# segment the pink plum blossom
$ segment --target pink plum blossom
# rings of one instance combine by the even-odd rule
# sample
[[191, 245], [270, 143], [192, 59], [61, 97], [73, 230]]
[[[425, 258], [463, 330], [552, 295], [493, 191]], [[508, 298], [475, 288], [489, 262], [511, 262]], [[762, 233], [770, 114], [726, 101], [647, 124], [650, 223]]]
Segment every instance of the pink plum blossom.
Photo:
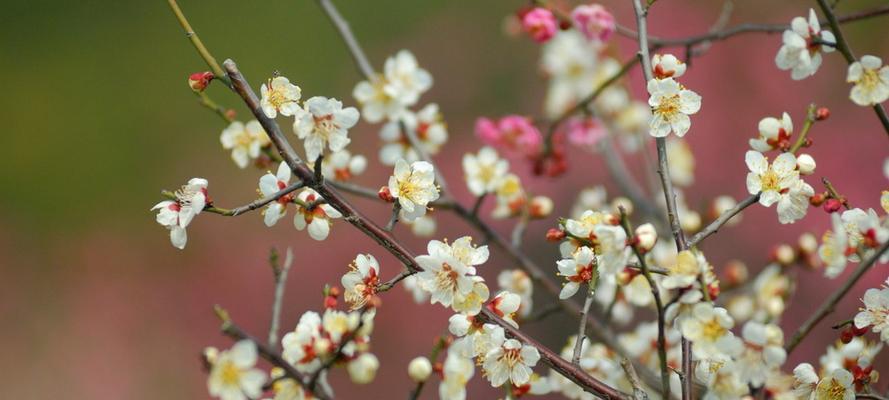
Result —
[[574, 26], [579, 31], [590, 41], [606, 42], [614, 32], [616, 28], [615, 20], [612, 14], [599, 4], [589, 4], [587, 5], [578, 5], [571, 13], [571, 18]]
[[523, 30], [527, 32], [536, 43], [542, 43], [546, 42], [552, 38], [559, 28], [559, 24], [556, 18], [551, 11], [545, 8], [536, 7], [522, 15], [521, 19]]

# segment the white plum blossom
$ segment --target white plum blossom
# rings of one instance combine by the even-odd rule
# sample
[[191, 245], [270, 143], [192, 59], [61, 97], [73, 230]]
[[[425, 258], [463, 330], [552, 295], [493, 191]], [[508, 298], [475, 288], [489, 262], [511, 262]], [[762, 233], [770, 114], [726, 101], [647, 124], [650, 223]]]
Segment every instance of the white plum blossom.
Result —
[[579, 289], [582, 283], [586, 283], [592, 288], [595, 284], [594, 282], [598, 274], [595, 263], [595, 256], [593, 252], [590, 248], [584, 246], [574, 253], [573, 257], [557, 261], [558, 271], [558, 275], [564, 277], [567, 281], [564, 285], [559, 295], [560, 299], [566, 299], [572, 297]]
[[332, 225], [332, 219], [341, 218], [342, 214], [331, 206], [325, 203], [319, 194], [312, 189], [306, 188], [298, 194], [296, 201], [296, 214], [293, 221], [295, 228], [301, 231], [307, 228], [310, 237], [316, 240], [321, 241], [326, 239]]
[[449, 351], [442, 368], [442, 373], [443, 377], [439, 386], [439, 395], [441, 399], [462, 400], [466, 400], [466, 386], [468, 382], [473, 376], [475, 372], [474, 363], [468, 358], [462, 357], [453, 351]]
[[341, 283], [344, 289], [344, 299], [350, 306], [353, 311], [363, 307], [375, 295], [377, 286], [379, 282], [379, 271], [380, 267], [375, 257], [369, 254], [359, 254], [349, 266], [349, 271], [341, 279]]
[[211, 370], [207, 382], [209, 395], [225, 400], [242, 400], [258, 398], [262, 393], [262, 387], [266, 380], [266, 374], [255, 367], [258, 357], [255, 343], [248, 340], [241, 340], [233, 345], [231, 349], [221, 352], [212, 363]]
[[[291, 176], [291, 171], [289, 167], [285, 162], [281, 162], [276, 174], [267, 173], [260, 178], [259, 183], [259, 190], [263, 197], [269, 197], [274, 195], [288, 186]], [[294, 198], [293, 193], [289, 193], [286, 195], [282, 196], [277, 200], [270, 203], [262, 212], [265, 225], [269, 227], [273, 226], [285, 215], [287, 205], [292, 202]]]
[[744, 349], [736, 360], [736, 364], [739, 368], [737, 372], [742, 381], [749, 384], [753, 387], [762, 387], [770, 374], [775, 374], [786, 359], [786, 352], [783, 347], [783, 333], [778, 326], [771, 324], [764, 324], [754, 321], [750, 321], [745, 324], [742, 330], [742, 335], [744, 343]]
[[796, 157], [790, 153], [783, 153], [776, 158], [771, 165], [766, 158], [759, 152], [750, 150], [745, 154], [745, 161], [749, 170], [746, 181], [748, 192], [752, 194], [760, 193], [759, 204], [768, 207], [781, 200], [781, 192], [790, 189], [799, 179], [799, 174], [796, 168]]
[[193, 178], [174, 193], [175, 200], [162, 201], [154, 206], [151, 210], [159, 210], [155, 220], [161, 225], [169, 229], [171, 242], [175, 248], [183, 249], [187, 242], [186, 228], [195, 216], [199, 214], [204, 209], [208, 202], [207, 192], [208, 180], [201, 178]]
[[799, 399], [820, 400], [855, 400], [855, 392], [853, 384], [853, 375], [847, 370], [840, 368], [827, 372], [823, 378], [819, 378], [811, 364], [804, 363], [797, 366], [794, 370], [794, 379], [795, 379], [793, 392]]
[[260, 105], [265, 115], [270, 118], [275, 118], [278, 113], [285, 116], [293, 116], [300, 110], [299, 101], [301, 97], [301, 90], [298, 86], [291, 84], [287, 77], [278, 76], [261, 85], [261, 98]]
[[433, 367], [428, 358], [420, 356], [413, 359], [408, 366], [408, 374], [411, 379], [416, 382], [425, 382], [431, 375], [433, 371]]
[[780, 224], [785, 224], [792, 223], [803, 218], [806, 214], [810, 205], [809, 200], [814, 194], [814, 190], [809, 184], [797, 178], [780, 196], [777, 206], [777, 212]]
[[507, 160], [501, 159], [493, 148], [487, 146], [480, 149], [477, 155], [471, 154], [464, 154], [462, 161], [464, 175], [468, 188], [473, 195], [478, 196], [494, 192], [509, 169], [509, 164]]
[[289, 363], [293, 365], [298, 370], [302, 372], [313, 371], [321, 364], [315, 353], [316, 341], [321, 340], [322, 321], [321, 316], [317, 313], [313, 311], [308, 311], [302, 315], [294, 330], [284, 335], [282, 339], [282, 357]]
[[432, 164], [424, 161], [417, 161], [410, 164], [403, 160], [399, 160], [395, 165], [393, 176], [389, 176], [388, 189], [391, 194], [398, 202], [402, 210], [404, 219], [408, 221], [412, 221], [426, 214], [427, 204], [439, 198], [439, 190], [434, 182], [435, 178]]
[[395, 119], [405, 111], [405, 105], [399, 102], [399, 100], [387, 94], [385, 90], [387, 83], [386, 79], [381, 74], [368, 80], [359, 82], [355, 87], [352, 94], [355, 99], [362, 107], [361, 114], [368, 123], [376, 123], [381, 121], [386, 118]]
[[518, 324], [514, 320], [515, 316], [521, 305], [521, 297], [517, 294], [506, 291], [502, 291], [495, 296], [486, 306], [495, 314], [514, 327], [518, 328]]
[[453, 352], [467, 358], [477, 358], [478, 357], [480, 362], [488, 352], [500, 344], [505, 340], [505, 332], [503, 328], [497, 325], [488, 323], [481, 325], [474, 317], [463, 314], [455, 314], [449, 318], [449, 332], [456, 337], [448, 352]]
[[366, 170], [367, 164], [367, 159], [361, 155], [354, 155], [348, 150], [344, 149], [339, 151], [334, 152], [327, 156], [322, 161], [322, 172], [325, 178], [340, 181], [346, 181], [356, 176], [361, 174]]
[[347, 363], [346, 368], [353, 383], [360, 384], [367, 384], [373, 381], [379, 368], [379, 361], [374, 354], [365, 352]]
[[836, 43], [834, 35], [829, 31], [822, 31], [815, 11], [810, 8], [808, 21], [802, 17], [795, 17], [791, 22], [791, 29], [784, 31], [782, 37], [782, 45], [777, 54], [775, 60], [777, 67], [782, 70], [791, 70], [791, 77], [795, 80], [800, 80], [815, 74], [822, 63], [822, 52], [827, 53], [835, 51], [832, 46], [819, 44], [819, 42]]
[[520, 307], [517, 313], [523, 317], [527, 317], [532, 312], [533, 292], [533, 284], [528, 273], [520, 269], [513, 269], [511, 270], [504, 270], [499, 273], [497, 281], [499, 287], [503, 290], [517, 294], [520, 298]]
[[429, 293], [423, 289], [420, 281], [416, 275], [411, 275], [402, 280], [402, 285], [411, 295], [415, 303], [421, 304], [429, 300]]
[[254, 160], [260, 156], [262, 148], [271, 144], [271, 141], [259, 122], [255, 120], [251, 120], [245, 124], [239, 121], [233, 121], [223, 131], [220, 137], [221, 143], [224, 149], [231, 150], [231, 157], [238, 167], [243, 169], [248, 165], [251, 160]]
[[780, 119], [773, 117], [766, 117], [759, 121], [758, 126], [759, 136], [749, 140], [749, 144], [752, 149], [761, 152], [765, 152], [790, 146], [790, 137], [793, 131], [793, 124], [790, 115], [785, 111]]
[[431, 102], [415, 113], [406, 109], [397, 120], [389, 121], [380, 129], [380, 138], [384, 143], [379, 152], [380, 161], [385, 165], [393, 165], [400, 159], [412, 162], [420, 160], [420, 155], [402, 130], [402, 125], [413, 132], [421, 148], [428, 154], [433, 155], [438, 153], [442, 145], [447, 141], [448, 135], [447, 128], [437, 104]]
[[688, 287], [695, 283], [702, 272], [702, 267], [699, 263], [698, 258], [691, 250], [683, 250], [677, 255], [674, 263], [668, 264], [667, 268], [668, 272], [667, 276], [661, 281], [661, 285], [667, 289], [679, 289]]
[[416, 257], [417, 262], [423, 270], [417, 274], [419, 282], [422, 288], [431, 294], [431, 304], [439, 303], [446, 307], [450, 307], [457, 296], [467, 296], [473, 290], [474, 282], [468, 266], [452, 256], [439, 254], [435, 255], [428, 254]]
[[680, 60], [672, 54], [655, 54], [652, 58], [652, 71], [656, 79], [675, 78], [680, 78], [685, 72], [687, 67], [685, 63]]
[[428, 90], [432, 86], [433, 80], [431, 74], [420, 67], [414, 55], [409, 50], [401, 50], [393, 57], [388, 58], [385, 62], [384, 67], [384, 74], [387, 80], [387, 84], [383, 90], [390, 96], [399, 100], [399, 102], [407, 106], [411, 106], [417, 102], [421, 94]]
[[452, 257], [469, 267], [470, 274], [476, 274], [475, 267], [484, 263], [488, 260], [490, 253], [487, 245], [479, 246], [472, 243], [472, 236], [463, 236], [450, 243], [446, 241], [431, 240], [427, 245], [427, 254], [438, 257]]
[[525, 345], [514, 339], [507, 339], [503, 343], [496, 346], [485, 355], [483, 366], [486, 376], [489, 380], [492, 386], [499, 387], [508, 381], [515, 385], [523, 385], [529, 382], [532, 372], [531, 368], [535, 366], [540, 359], [540, 355], [536, 347]]
[[293, 129], [299, 138], [304, 140], [304, 144], [308, 161], [314, 161], [321, 155], [326, 147], [335, 152], [342, 150], [352, 141], [347, 136], [348, 130], [356, 124], [359, 118], [359, 112], [353, 107], [342, 108], [342, 103], [338, 100], [319, 96], [315, 96], [305, 101], [304, 108], [296, 111]]
[[649, 104], [652, 109], [652, 117], [650, 121], [650, 135], [656, 137], [665, 137], [672, 131], [677, 137], [683, 137], [692, 125], [689, 116], [696, 113], [701, 109], [701, 96], [683, 86], [672, 78], [653, 79], [648, 82], [647, 89], [650, 95]]
[[479, 313], [483, 305], [488, 299], [490, 295], [490, 291], [481, 276], [470, 276], [473, 285], [469, 291], [455, 293], [452, 303], [452, 309], [457, 312], [463, 313], [469, 315], [475, 315]]
[[715, 307], [710, 302], [702, 302], [694, 305], [691, 314], [682, 320], [680, 328], [683, 336], [694, 344], [693, 348], [694, 356], [698, 359], [704, 359], [720, 361], [740, 350], [740, 340], [735, 337], [730, 330], [735, 323], [725, 308]]
[[889, 279], [886, 284], [882, 289], [872, 288], [866, 291], [862, 300], [865, 307], [855, 316], [854, 321], [856, 327], [861, 328], [869, 327], [875, 333], [879, 334], [882, 341], [889, 343]]
[[883, 64], [881, 58], [870, 55], [865, 55], [860, 60], [853, 63], [849, 66], [846, 79], [848, 83], [855, 83], [850, 94], [850, 99], [856, 104], [862, 106], [872, 106], [883, 102], [889, 99], [889, 66]]
[[832, 229], [823, 234], [822, 243], [818, 250], [819, 259], [825, 264], [825, 275], [830, 278], [834, 278], [844, 271], [848, 261], [847, 252], [849, 248], [847, 231], [838, 213], [831, 214], [832, 224]]
[[301, 385], [291, 378], [285, 377], [285, 373], [284, 370], [278, 367], [271, 368], [270, 374], [272, 383], [271, 386], [275, 394], [274, 398], [271, 400], [309, 400], [313, 397], [306, 392]]

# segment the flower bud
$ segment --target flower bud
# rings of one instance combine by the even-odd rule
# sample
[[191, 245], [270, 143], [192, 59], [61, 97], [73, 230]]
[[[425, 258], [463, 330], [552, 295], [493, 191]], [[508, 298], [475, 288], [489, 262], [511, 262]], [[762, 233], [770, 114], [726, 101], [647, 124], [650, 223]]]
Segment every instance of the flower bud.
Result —
[[560, 241], [566, 237], [566, 232], [557, 228], [550, 228], [546, 233], [546, 240], [552, 242], [556, 242]]
[[728, 287], [734, 287], [742, 284], [746, 282], [749, 276], [748, 268], [741, 260], [731, 260], [725, 265], [723, 279]]
[[811, 233], [807, 232], [800, 236], [798, 240], [798, 246], [801, 252], [808, 254], [816, 254], [818, 247], [818, 241], [816, 237]]
[[371, 353], [363, 353], [355, 359], [351, 361], [347, 364], [347, 370], [353, 383], [360, 384], [367, 384], [373, 381], [379, 366], [379, 362], [376, 356]]
[[682, 229], [686, 231], [693, 232], [698, 231], [700, 228], [702, 223], [700, 214], [694, 211], [689, 211], [684, 214], [680, 216], [680, 224]]
[[834, 213], [839, 211], [842, 207], [842, 201], [834, 198], [830, 198], [825, 201], [823, 207], [824, 211], [828, 213]]
[[549, 197], [543, 196], [536, 196], [531, 199], [529, 213], [531, 218], [538, 219], [545, 218], [551, 214], [553, 210], [554, 206], [553, 201]]
[[847, 344], [851, 342], [854, 337], [854, 334], [851, 328], [846, 328], [841, 331], [840, 339], [842, 343]]
[[333, 344], [329, 339], [325, 338], [318, 338], [313, 344], [313, 349], [316, 355], [320, 357], [326, 355], [332, 350]]
[[635, 235], [638, 241], [638, 245], [639, 249], [645, 252], [650, 251], [654, 246], [658, 238], [656, 229], [652, 224], [648, 223], [638, 226], [635, 231]]
[[215, 363], [218, 358], [218, 356], [219, 352], [217, 348], [213, 347], [206, 347], [203, 351], [203, 357], [205, 361], [211, 365]]
[[611, 201], [611, 206], [615, 214], [619, 214], [621, 206], [626, 214], [626, 215], [630, 215], [633, 213], [634, 209], [632, 201], [625, 197], [617, 197]]
[[677, 78], [683, 75], [687, 68], [686, 64], [679, 60], [678, 58], [671, 54], [655, 54], [652, 59], [652, 63], [653, 73], [656, 78], [660, 79], [671, 78], [669, 77]]
[[816, 110], [815, 115], [815, 120], [818, 121], [823, 121], [829, 118], [830, 114], [830, 110], [826, 107], [820, 107]]
[[191, 74], [188, 79], [188, 83], [192, 90], [196, 92], [203, 92], [215, 76], [212, 72], [206, 71], [208, 72], [202, 72]]
[[814, 158], [808, 154], [802, 154], [797, 157], [797, 167], [801, 175], [810, 175], [815, 172], [816, 164]]
[[587, 5], [578, 5], [571, 13], [571, 19], [575, 27], [590, 41], [603, 42], [609, 39], [616, 29], [615, 19], [612, 14], [599, 4], [591, 4]]
[[782, 244], [773, 249], [772, 255], [772, 259], [776, 262], [782, 265], [786, 266], [792, 264], [796, 258], [796, 254], [793, 248], [789, 245], [785, 244]]
[[384, 186], [379, 189], [378, 193], [378, 197], [382, 200], [391, 203], [395, 201], [395, 199], [392, 195], [390, 190], [388, 186]]
[[811, 197], [810, 196], [809, 202], [811, 205], [816, 207], [820, 206], [824, 203], [827, 198], [827, 196], [823, 193], [816, 193], [816, 194]]
[[719, 296], [721, 292], [721, 291], [718, 280], [707, 285], [708, 294], [711, 301], [715, 301]]
[[523, 29], [528, 33], [535, 42], [540, 43], [546, 42], [554, 36], [558, 28], [558, 24], [555, 16], [550, 10], [540, 7], [536, 7], [523, 15], [521, 19]]
[[430, 361], [425, 357], [416, 357], [409, 363], [408, 368], [408, 374], [413, 381], [418, 382], [423, 382], [428, 379], [432, 372], [432, 365]]

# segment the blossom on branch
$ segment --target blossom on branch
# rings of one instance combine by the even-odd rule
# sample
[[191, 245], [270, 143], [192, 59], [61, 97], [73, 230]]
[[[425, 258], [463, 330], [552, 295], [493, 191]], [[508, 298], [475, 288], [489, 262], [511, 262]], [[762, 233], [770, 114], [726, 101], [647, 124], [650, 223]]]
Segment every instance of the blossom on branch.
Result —
[[495, 150], [490, 147], [484, 147], [479, 150], [478, 155], [470, 154], [464, 154], [462, 162], [465, 180], [470, 191], [473, 195], [478, 196], [494, 192], [509, 169], [509, 161], [500, 158]]
[[262, 387], [266, 380], [266, 374], [255, 367], [258, 358], [256, 345], [250, 340], [241, 340], [234, 344], [231, 349], [222, 352], [213, 360], [207, 383], [208, 390], [210, 395], [225, 400], [244, 400], [258, 398], [262, 393]]
[[865, 307], [858, 313], [854, 316], [854, 323], [857, 328], [861, 329], [869, 327], [874, 333], [879, 333], [880, 337], [883, 342], [889, 343], [889, 279], [882, 289], [872, 288], [866, 291], [862, 300]]
[[352, 310], [356, 310], [365, 306], [373, 297], [376, 293], [377, 286], [379, 283], [379, 271], [380, 267], [376, 259], [371, 254], [359, 254], [349, 266], [349, 271], [341, 279], [341, 283], [344, 289], [344, 298]]
[[353, 107], [343, 108], [341, 102], [337, 100], [319, 96], [315, 96], [305, 101], [303, 109], [297, 110], [294, 116], [295, 120], [292, 128], [299, 138], [304, 140], [307, 159], [313, 161], [319, 157], [327, 146], [333, 152], [342, 150], [352, 141], [347, 136], [349, 128], [353, 127], [358, 122], [359, 112]]
[[307, 228], [310, 237], [316, 240], [321, 241], [326, 239], [333, 223], [331, 219], [341, 218], [342, 214], [331, 206], [327, 204], [321, 196], [312, 189], [307, 188], [300, 192], [296, 199], [296, 214], [293, 221], [296, 229], [301, 231]]
[[650, 95], [649, 104], [652, 108], [652, 117], [650, 121], [650, 135], [656, 137], [665, 137], [672, 131], [677, 137], [683, 137], [690, 128], [691, 124], [689, 116], [698, 112], [701, 107], [701, 96], [683, 86], [672, 78], [653, 79], [648, 82], [647, 89]]
[[786, 150], [791, 147], [790, 137], [793, 131], [793, 126], [791, 118], [789, 114], [784, 112], [780, 120], [774, 117], [767, 117], [760, 120], [758, 127], [759, 135], [755, 138], [749, 140], [750, 147], [754, 150], [764, 153], [768, 151], [777, 149]]
[[260, 105], [265, 115], [270, 118], [275, 118], [278, 113], [285, 116], [293, 116], [300, 110], [299, 101], [301, 97], [301, 90], [298, 86], [291, 84], [287, 77], [278, 76], [261, 85], [261, 96]]
[[243, 169], [248, 165], [251, 160], [255, 160], [260, 156], [262, 148], [270, 145], [271, 141], [259, 122], [256, 120], [251, 120], [245, 124], [239, 121], [234, 121], [221, 133], [220, 140], [224, 149], [231, 150], [231, 157], [238, 167]]
[[[289, 167], [285, 162], [281, 162], [275, 176], [269, 172], [261, 177], [259, 183], [259, 190], [263, 197], [269, 197], [274, 195], [288, 186], [291, 176], [291, 171]], [[290, 193], [270, 203], [262, 212], [265, 225], [269, 227], [273, 226], [285, 215], [287, 205], [293, 201], [294, 195]]]
[[[822, 63], [822, 52], [827, 53], [833, 52], [836, 39], [831, 31], [822, 31], [818, 18], [814, 10], [810, 8], [808, 21], [802, 17], [795, 17], [791, 22], [791, 29], [784, 31], [782, 37], [782, 45], [777, 54], [775, 60], [777, 67], [781, 70], [791, 70], [791, 76], [793, 80], [800, 80], [815, 74]], [[828, 45], [821, 44], [828, 43]]]
[[593, 41], [604, 42], [609, 39], [616, 29], [616, 25], [614, 16], [600, 4], [582, 4], [574, 8], [571, 13], [571, 19], [574, 27], [584, 35], [588, 40]]
[[865, 55], [860, 60], [853, 63], [849, 66], [847, 76], [847, 83], [855, 83], [850, 94], [850, 99], [858, 105], [865, 106], [872, 106], [883, 102], [889, 99], [889, 66], [883, 64], [881, 58], [870, 55]]
[[421, 148], [429, 155], [437, 154], [441, 147], [447, 140], [448, 136], [447, 127], [437, 104], [430, 103], [415, 113], [406, 109], [397, 119], [388, 122], [380, 129], [380, 138], [384, 143], [379, 153], [380, 161], [385, 165], [393, 165], [400, 159], [412, 162], [420, 160], [420, 155], [406, 135], [402, 130], [402, 125], [413, 132]]
[[183, 249], [187, 242], [186, 228], [195, 216], [199, 214], [209, 202], [207, 192], [208, 180], [201, 178], [193, 178], [174, 193], [175, 200], [162, 201], [154, 206], [151, 210], [159, 210], [155, 220], [161, 225], [169, 229], [171, 242], [175, 248]]
[[409, 164], [402, 159], [396, 162], [393, 176], [389, 177], [388, 188], [393, 198], [397, 199], [402, 211], [402, 217], [409, 222], [426, 214], [428, 203], [439, 199], [439, 190], [434, 182], [435, 178], [432, 164], [424, 161], [417, 161]]
[[507, 339], [500, 344], [497, 344], [494, 348], [485, 355], [483, 366], [486, 376], [489, 380], [492, 386], [499, 387], [508, 381], [514, 385], [522, 385], [526, 383], [530, 380], [532, 371], [531, 368], [535, 366], [540, 359], [540, 355], [536, 347], [525, 345], [514, 339]]

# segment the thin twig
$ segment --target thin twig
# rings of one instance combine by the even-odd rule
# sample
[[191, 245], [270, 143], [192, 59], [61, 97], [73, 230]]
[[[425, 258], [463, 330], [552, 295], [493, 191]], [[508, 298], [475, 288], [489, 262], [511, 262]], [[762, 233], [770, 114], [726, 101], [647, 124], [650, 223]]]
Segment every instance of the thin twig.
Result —
[[283, 264], [278, 265], [278, 259], [277, 252], [273, 249], [270, 261], [273, 271], [275, 283], [275, 288], [272, 312], [272, 316], [268, 338], [268, 346], [274, 350], [277, 346], [279, 334], [280, 317], [285, 290], [287, 277], [293, 262], [293, 254], [291, 248], [287, 247], [285, 258]]
[[353, 58], [361, 73], [369, 80], [374, 79], [376, 74], [374, 70], [354, 36], [347, 21], [343, 18], [337, 9], [333, 4], [331, 0], [318, 0], [319, 4], [335, 27], [346, 44]]
[[822, 177], [822, 182], [826, 189], [830, 198], [837, 200], [842, 204], [845, 209], [849, 210], [851, 207], [848, 202], [846, 198], [839, 193], [833, 185], [826, 177]]
[[801, 325], [785, 346], [785, 350], [789, 355], [797, 346], [812, 330], [820, 321], [834, 310], [837, 304], [851, 289], [858, 281], [877, 261], [889, 248], [889, 241], [874, 252], [867, 259], [863, 260], [849, 278], [829, 297], [825, 301], [815, 312], [812, 316]]
[[[303, 187], [304, 186], [302, 182], [298, 182], [291, 184], [273, 195], [263, 198], [242, 206], [231, 209], [220, 208], [210, 204], [205, 207], [203, 211], [226, 216], [236, 216], [255, 210], [281, 198], [290, 193]], [[176, 197], [174, 193], [169, 191], [162, 191], [161, 194], [170, 199], [175, 199]]]
[[583, 344], [586, 338], [585, 334], [587, 314], [591, 306], [594, 299], [594, 291], [592, 287], [587, 289], [587, 293], [581, 312], [578, 333], [576, 337], [575, 344], [573, 351], [572, 362], [575, 365], [579, 366], [579, 364], [582, 353]]
[[401, 209], [400, 203], [394, 202], [392, 207], [392, 211], [390, 219], [386, 226], [386, 231], [391, 232], [394, 228], [399, 219], [399, 216]]
[[627, 379], [630, 383], [633, 389], [633, 400], [648, 400], [648, 395], [644, 390], [638, 376], [629, 359], [625, 357], [621, 359], [621, 365], [626, 375]]
[[[676, 245], [677, 251], [682, 251], [688, 248], [684, 233], [679, 222], [675, 193], [670, 179], [669, 164], [667, 159], [665, 138], [657, 137], [656, 143], [659, 165], [658, 172], [660, 176], [666, 203], [669, 222]], [[648, 10], [643, 10], [640, 0], [633, 0], [634, 9], [638, 31], [639, 56], [643, 66], [643, 73], [646, 83], [653, 78], [648, 43], [646, 18]], [[690, 400], [693, 396], [693, 376], [691, 342], [682, 337], [682, 374], [685, 378], [682, 382], [682, 400]]]
[[185, 32], [186, 36], [190, 41], [201, 57], [207, 64], [217, 79], [221, 80], [228, 86], [230, 82], [224, 70], [220, 66], [214, 57], [209, 52], [196, 32], [192, 28], [189, 22], [180, 8], [176, 0], [168, 0], [168, 4], [181, 26]]
[[705, 239], [711, 235], [717, 233], [721, 227], [735, 216], [751, 205], [757, 203], [761, 194], [757, 193], [757, 194], [748, 196], [732, 208], [722, 213], [719, 217], [689, 239], [688, 246], [692, 247], [696, 246]]
[[529, 221], [529, 217], [527, 213], [523, 213], [519, 218], [512, 230], [511, 235], [511, 245], [516, 248], [521, 246], [523, 241], [524, 235], [526, 231]]

